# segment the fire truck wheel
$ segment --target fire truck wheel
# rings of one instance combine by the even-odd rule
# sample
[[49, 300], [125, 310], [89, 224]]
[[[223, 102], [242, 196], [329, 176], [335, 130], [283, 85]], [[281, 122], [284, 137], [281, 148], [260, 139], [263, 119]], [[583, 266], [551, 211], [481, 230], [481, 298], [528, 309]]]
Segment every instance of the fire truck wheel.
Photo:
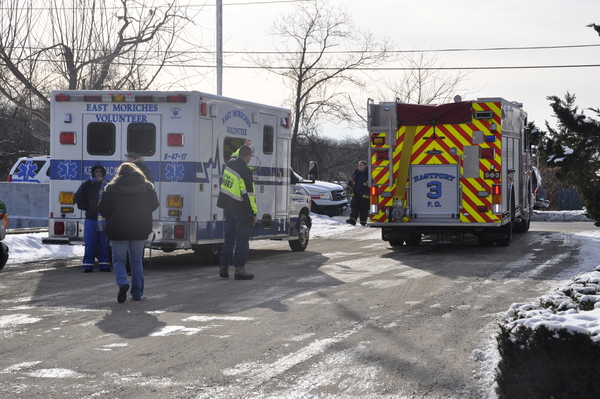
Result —
[[310, 234], [310, 227], [306, 215], [300, 214], [296, 224], [298, 233], [298, 239], [288, 241], [290, 248], [294, 251], [304, 251], [307, 247], [309, 242]]
[[222, 244], [206, 244], [202, 245], [195, 249], [194, 253], [203, 257], [208, 264], [218, 265], [220, 259]]
[[388, 240], [389, 244], [393, 247], [399, 246], [403, 246], [404, 242], [404, 240]]
[[480, 246], [492, 246], [494, 242], [495, 241], [491, 240], [483, 235], [478, 235], [478, 241]]
[[519, 233], [523, 233], [527, 232], [530, 228], [531, 217], [527, 217], [527, 219], [521, 218], [521, 222], [519, 223], [515, 223], [514, 230], [515, 232]]
[[409, 246], [419, 246], [419, 245], [421, 241], [421, 234], [419, 233], [411, 233], [407, 239], [406, 241], [406, 245]]
[[504, 237], [500, 239], [496, 239], [496, 242], [498, 246], [509, 246], [512, 239], [512, 237], [513, 223], [511, 222], [503, 226], [498, 229], [498, 234], [500, 234], [504, 236]]

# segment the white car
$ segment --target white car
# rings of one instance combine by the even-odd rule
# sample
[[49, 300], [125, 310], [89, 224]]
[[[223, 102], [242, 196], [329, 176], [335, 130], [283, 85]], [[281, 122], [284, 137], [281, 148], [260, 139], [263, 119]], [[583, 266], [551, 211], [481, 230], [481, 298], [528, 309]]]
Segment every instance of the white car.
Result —
[[323, 181], [313, 181], [304, 179], [296, 173], [292, 171], [292, 172], [300, 184], [307, 189], [311, 197], [311, 212], [330, 216], [345, 215], [348, 204], [345, 189], [340, 185]]
[[50, 183], [50, 156], [37, 156], [35, 157], [23, 157], [18, 159], [16, 163], [12, 167], [7, 178], [7, 182], [41, 183]]

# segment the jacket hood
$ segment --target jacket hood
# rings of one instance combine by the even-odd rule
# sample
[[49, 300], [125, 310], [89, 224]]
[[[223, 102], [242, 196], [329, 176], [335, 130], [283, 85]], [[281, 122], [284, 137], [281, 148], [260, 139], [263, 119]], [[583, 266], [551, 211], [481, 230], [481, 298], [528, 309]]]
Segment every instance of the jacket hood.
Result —
[[95, 177], [94, 172], [96, 169], [100, 168], [102, 171], [102, 176], [105, 177], [106, 175], [106, 170], [100, 162], [95, 162], [91, 169], [91, 177]]

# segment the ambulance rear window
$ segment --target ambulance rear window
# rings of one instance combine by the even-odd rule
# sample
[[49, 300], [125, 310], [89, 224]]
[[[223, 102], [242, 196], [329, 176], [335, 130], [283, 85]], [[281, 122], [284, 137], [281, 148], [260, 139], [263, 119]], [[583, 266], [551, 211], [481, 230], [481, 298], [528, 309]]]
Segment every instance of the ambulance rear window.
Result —
[[116, 141], [115, 140], [116, 135], [115, 132], [115, 125], [111, 123], [93, 122], [88, 124], [87, 129], [87, 152], [91, 155], [113, 155], [115, 152]]
[[150, 123], [130, 123], [127, 128], [127, 152], [134, 152], [142, 156], [151, 156], [155, 154], [156, 150], [156, 128], [154, 124]]
[[274, 130], [273, 126], [265, 125], [263, 129], [263, 153], [266, 154], [271, 154], [273, 153], [274, 143]]

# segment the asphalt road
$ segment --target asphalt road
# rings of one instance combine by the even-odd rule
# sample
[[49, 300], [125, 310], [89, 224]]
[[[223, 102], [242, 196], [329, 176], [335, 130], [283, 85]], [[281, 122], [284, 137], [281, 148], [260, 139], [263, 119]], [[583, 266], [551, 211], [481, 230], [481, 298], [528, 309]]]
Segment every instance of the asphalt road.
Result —
[[203, 264], [191, 253], [154, 254], [146, 270], [145, 299], [118, 304], [113, 273], [82, 274], [78, 260], [61, 260], [20, 264], [0, 271], [0, 397], [5, 398], [440, 398], [490, 398], [490, 382], [481, 362], [473, 358], [474, 351], [486, 349], [494, 339], [495, 327], [512, 302], [530, 301], [550, 291], [558, 280], [568, 279], [577, 267], [580, 241], [572, 232], [596, 228], [590, 223], [533, 223], [530, 233], [516, 235], [510, 247], [479, 247], [474, 239], [434, 242], [425, 240], [419, 247], [393, 248], [380, 240], [380, 230], [358, 227], [342, 235], [313, 238], [304, 253], [291, 252], [286, 242], [252, 242], [248, 269], [257, 276], [251, 282], [220, 279], [217, 267]]

